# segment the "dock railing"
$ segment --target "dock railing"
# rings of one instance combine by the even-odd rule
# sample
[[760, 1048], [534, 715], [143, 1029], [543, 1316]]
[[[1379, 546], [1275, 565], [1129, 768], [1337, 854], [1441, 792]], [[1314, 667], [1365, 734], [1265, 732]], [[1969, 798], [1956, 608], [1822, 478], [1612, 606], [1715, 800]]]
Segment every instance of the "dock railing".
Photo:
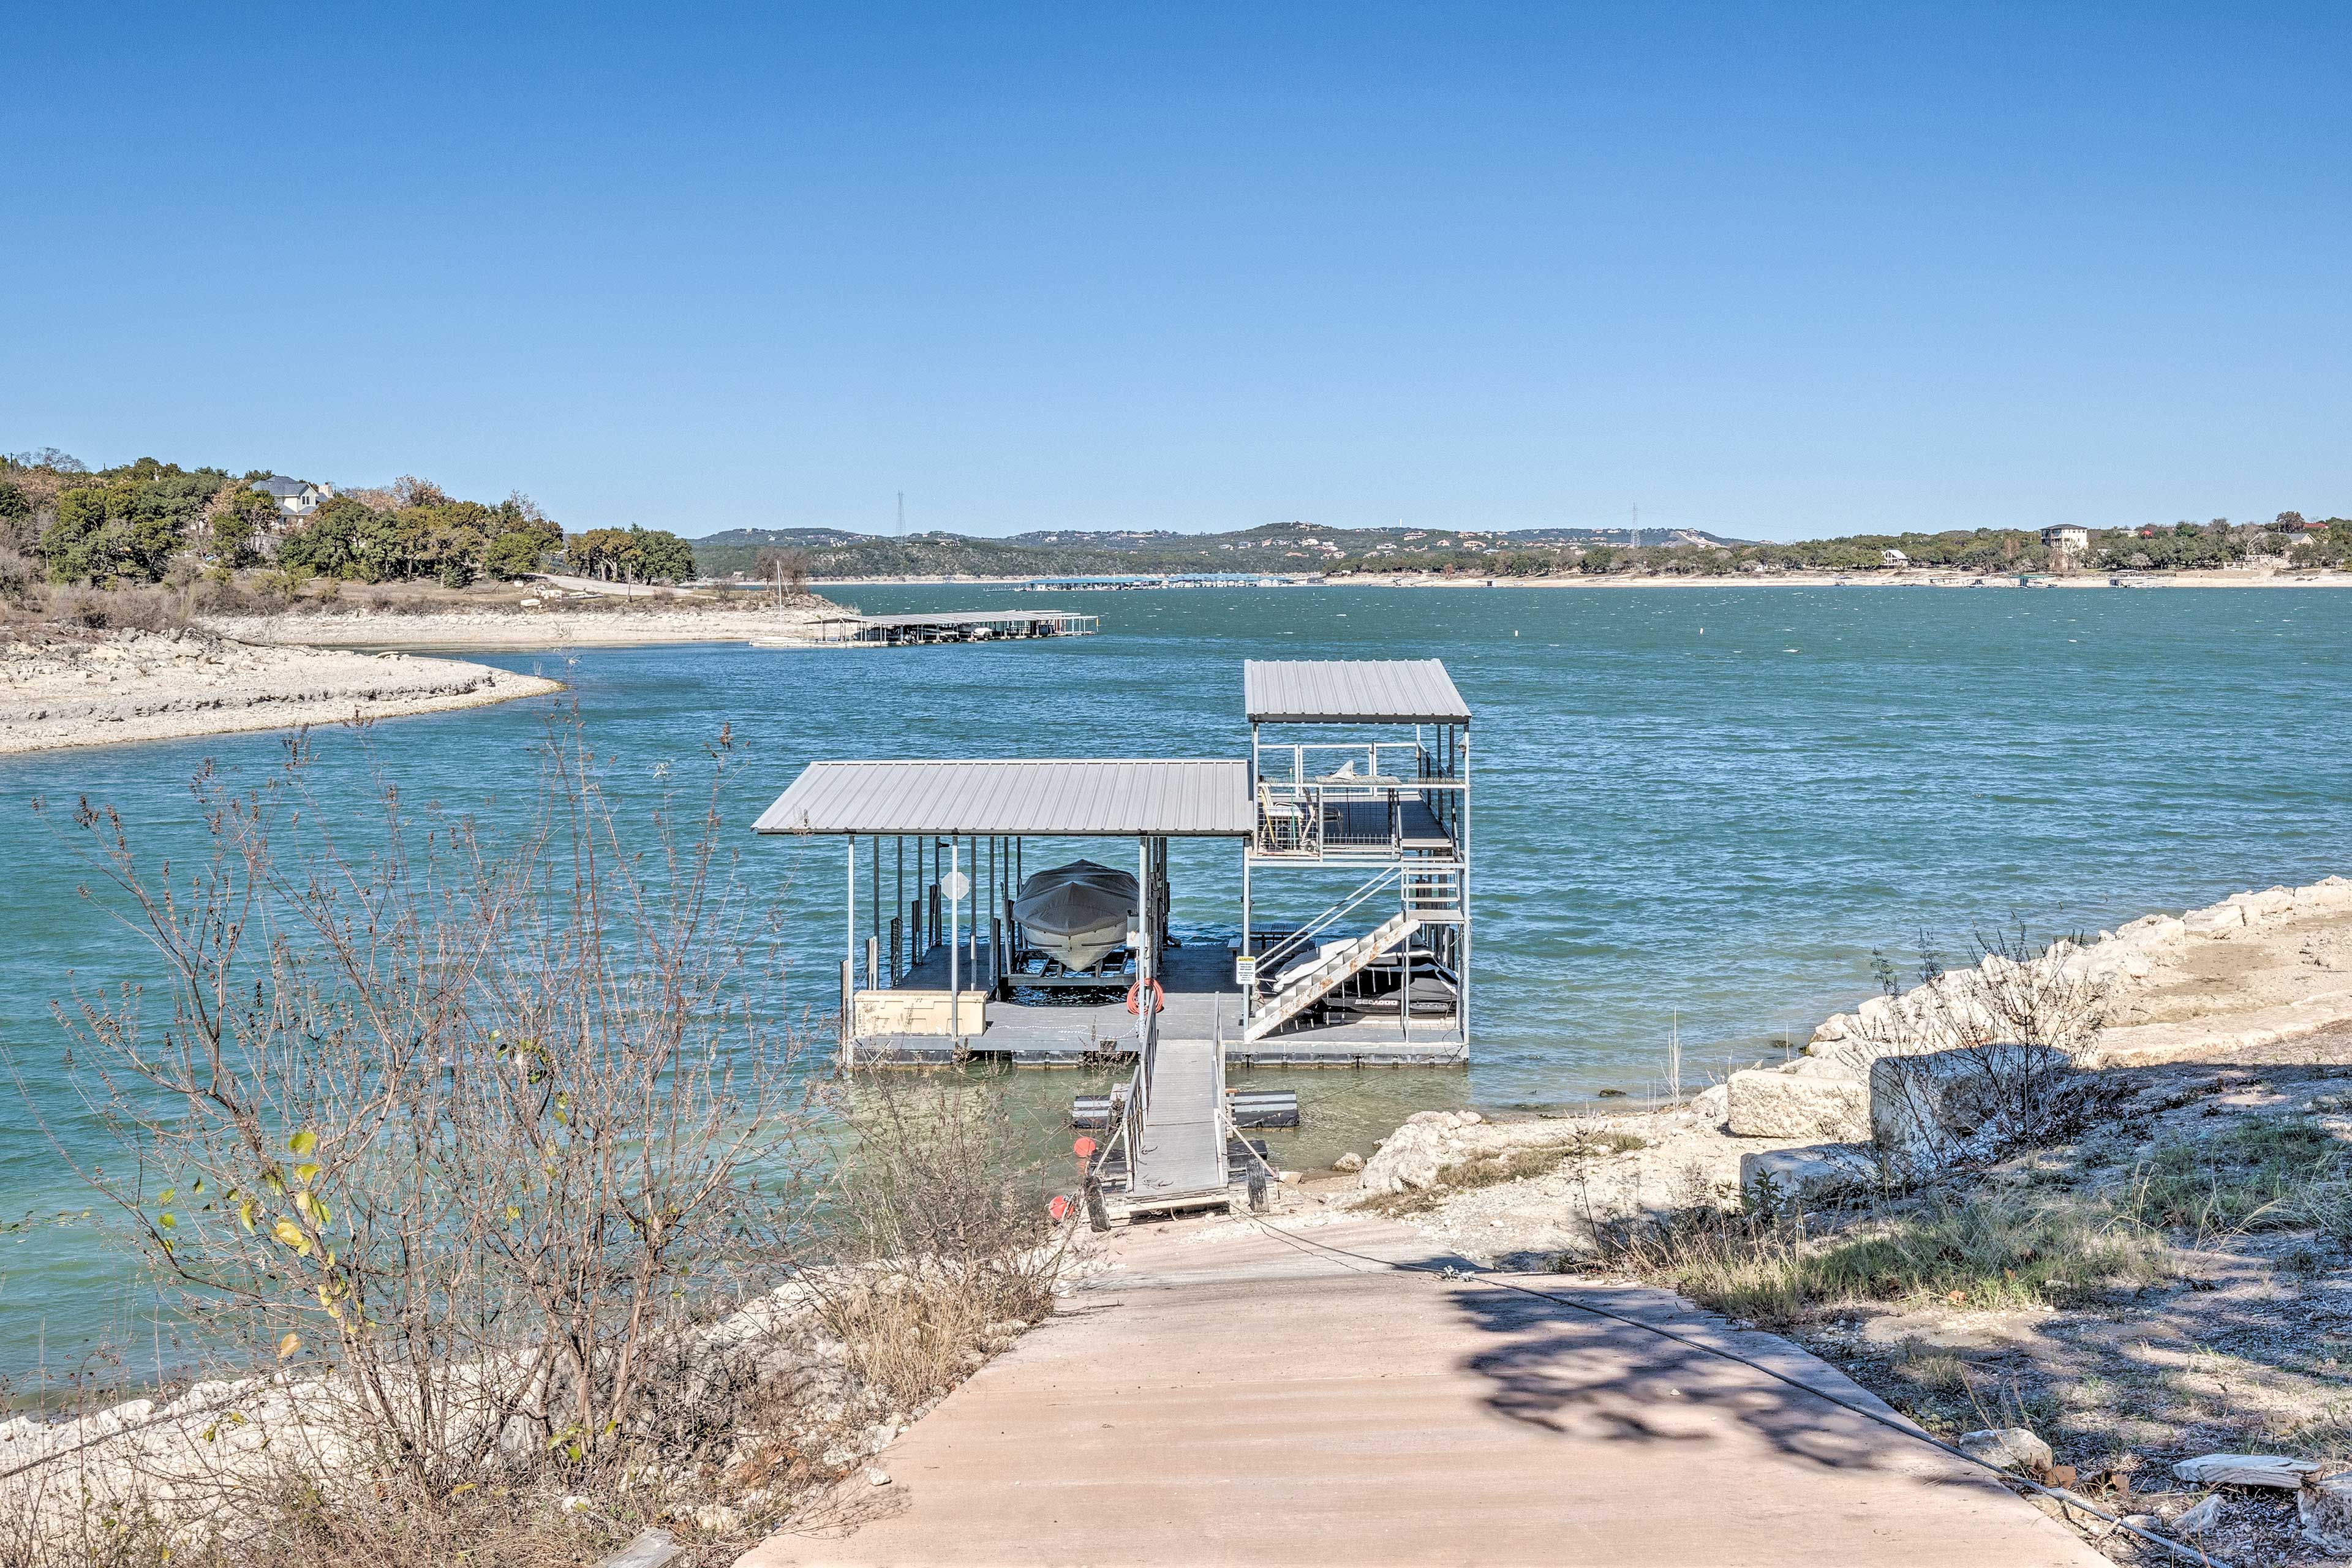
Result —
[[1257, 849], [1260, 854], [1319, 858], [1335, 851], [1399, 853], [1405, 847], [1405, 807], [1425, 806], [1431, 817], [1451, 838], [1465, 783], [1445, 773], [1429, 750], [1416, 742], [1354, 744], [1301, 744], [1262, 748], [1257, 754]]

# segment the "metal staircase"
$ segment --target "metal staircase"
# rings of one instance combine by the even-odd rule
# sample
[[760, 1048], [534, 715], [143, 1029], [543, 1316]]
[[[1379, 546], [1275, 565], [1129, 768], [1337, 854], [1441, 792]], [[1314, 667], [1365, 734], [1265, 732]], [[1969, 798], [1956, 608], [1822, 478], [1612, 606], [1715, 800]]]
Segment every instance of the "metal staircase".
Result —
[[1244, 1042], [1255, 1042], [1282, 1026], [1373, 963], [1380, 955], [1405, 941], [1421, 929], [1423, 919], [1409, 910], [1399, 910], [1366, 934], [1324, 953], [1312, 966], [1283, 985], [1252, 1017], [1241, 1034]]
[[1260, 972], [1297, 952], [1377, 893], [1392, 887], [1398, 891], [1399, 908], [1369, 932], [1325, 952], [1311, 966], [1285, 982], [1254, 1010], [1240, 1037], [1244, 1043], [1255, 1043], [1279, 1029], [1428, 925], [1457, 924], [1463, 920], [1462, 873], [1458, 865], [1399, 865], [1383, 869], [1330, 909], [1258, 959]]

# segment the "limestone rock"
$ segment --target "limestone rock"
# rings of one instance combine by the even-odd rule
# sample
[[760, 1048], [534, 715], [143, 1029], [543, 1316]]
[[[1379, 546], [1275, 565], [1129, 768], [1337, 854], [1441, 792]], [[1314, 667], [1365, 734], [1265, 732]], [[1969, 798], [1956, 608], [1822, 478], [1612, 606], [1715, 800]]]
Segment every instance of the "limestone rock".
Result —
[[2072, 1068], [2064, 1054], [2048, 1047], [2002, 1043], [1979, 1047], [1882, 1058], [1871, 1065], [1867, 1105], [1870, 1137], [1898, 1168], [1918, 1174], [1954, 1156], [1987, 1154], [2022, 1128], [2013, 1125], [2022, 1106], [2047, 1101]]
[[2339, 1556], [2352, 1555], [2352, 1467], [2330, 1466], [2323, 1472], [2305, 1477], [2297, 1493], [2298, 1514], [2305, 1537], [2328, 1553]]
[[2247, 924], [2251, 926], [2292, 913], [2294, 902], [2294, 890], [2282, 886], [2275, 886], [2263, 891], [2239, 893], [2225, 901], [2241, 907]]
[[1842, 1142], [1745, 1152], [1740, 1156], [1739, 1181], [1742, 1194], [1757, 1195], [1760, 1184], [1777, 1198], [1815, 1202], [1830, 1201], [1871, 1184], [1875, 1164], [1874, 1150], [1865, 1143]]
[[2177, 1461], [2170, 1468], [2175, 1478], [2193, 1485], [2210, 1487], [2228, 1485], [2295, 1489], [2307, 1477], [2324, 1468], [2315, 1462], [2277, 1456], [2218, 1453]]
[[1734, 1135], [1849, 1142], [1867, 1136], [1871, 1115], [1868, 1086], [1851, 1076], [1799, 1074], [1770, 1069], [1747, 1069], [1731, 1075], [1727, 1087], [1728, 1125]]
[[1339, 1155], [1333, 1163], [1332, 1170], [1342, 1173], [1358, 1173], [1365, 1169], [1365, 1161], [1362, 1155], [1348, 1151]]
[[1717, 1083], [1700, 1091], [1688, 1102], [1690, 1107], [1707, 1125], [1721, 1126], [1728, 1115], [1728, 1089], [1727, 1084]]
[[2159, 914], [2152, 914], [2121, 926], [2116, 933], [2117, 939], [2147, 952], [2165, 950], [2179, 944], [2186, 936], [2186, 923], [2179, 918]]
[[2317, 883], [2294, 889], [2294, 902], [2298, 913], [2318, 912], [2352, 907], [2352, 882], [2339, 876], [2330, 876]]
[[2189, 934], [2214, 940], [2226, 939], [2230, 932], [2244, 928], [2247, 913], [2242, 905], [2225, 902], [2209, 908], [2189, 911], [2184, 918], [2185, 928]]
[[1435, 1186], [1439, 1172], [1457, 1160], [1461, 1145], [1458, 1134], [1461, 1124], [1453, 1111], [1415, 1112], [1384, 1141], [1365, 1166], [1359, 1182], [1365, 1192], [1395, 1193]]
[[2050, 1447], [2032, 1431], [2020, 1427], [1981, 1430], [1964, 1434], [1957, 1439], [1956, 1447], [1978, 1460], [2001, 1470], [2032, 1472], [2046, 1469], [2055, 1461]]
[[2169, 1522], [2168, 1532], [2177, 1537], [2191, 1537], [2202, 1535], [2210, 1531], [2219, 1522], [2221, 1508], [2221, 1494], [2210, 1493], [2196, 1505]]

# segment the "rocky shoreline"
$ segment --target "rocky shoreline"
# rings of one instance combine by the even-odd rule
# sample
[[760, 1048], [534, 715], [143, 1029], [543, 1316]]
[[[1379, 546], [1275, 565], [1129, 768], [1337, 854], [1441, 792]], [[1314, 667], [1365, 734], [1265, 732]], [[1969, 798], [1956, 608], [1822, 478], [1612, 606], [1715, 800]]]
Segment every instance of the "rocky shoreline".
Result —
[[682, 606], [666, 600], [637, 600], [588, 609], [554, 606], [407, 611], [297, 611], [271, 616], [215, 617], [208, 624], [221, 634], [252, 645], [313, 647], [519, 650], [753, 642], [770, 646], [817, 646], [812, 633], [818, 617], [837, 608], [818, 600], [782, 607]]
[[[1650, 1111], [1495, 1121], [1472, 1111], [1424, 1111], [1409, 1118], [1352, 1170], [1315, 1180], [1390, 1203], [1420, 1193], [1438, 1199], [1419, 1219], [1482, 1261], [1560, 1253], [1582, 1245], [1594, 1224], [1735, 1198], [1764, 1174], [1784, 1191], [1822, 1194], [1873, 1173], [1906, 1134], [1910, 1099], [1888, 1104], [1900, 1075], [1885, 1066], [1992, 1040], [2017, 1012], [2075, 1013], [2079, 1037], [2048, 1047], [2076, 1069], [2336, 1059], [2352, 1045], [2352, 880], [2332, 876], [2309, 886], [2242, 892], [2201, 909], [2149, 914], [2081, 946], [2063, 941], [2021, 964], [2002, 953], [1825, 1019], [1793, 1061], [1740, 1070], [1682, 1103]], [[1460, 1190], [1447, 1173], [1565, 1145], [1585, 1152], [1538, 1183], [1498, 1182]]]
[[0, 646], [0, 755], [131, 742], [164, 740], [453, 710], [555, 692], [561, 682], [461, 661], [299, 647], [261, 647], [198, 629], [163, 632], [44, 633]]

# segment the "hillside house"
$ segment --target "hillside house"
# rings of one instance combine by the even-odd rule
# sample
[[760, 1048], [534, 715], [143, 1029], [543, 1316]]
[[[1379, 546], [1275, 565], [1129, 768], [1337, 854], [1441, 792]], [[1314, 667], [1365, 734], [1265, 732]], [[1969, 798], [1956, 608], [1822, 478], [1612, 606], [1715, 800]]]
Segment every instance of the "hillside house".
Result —
[[280, 475], [273, 475], [267, 479], [252, 482], [251, 488], [270, 496], [277, 501], [281, 523], [305, 519], [311, 515], [324, 500], [333, 498], [335, 492], [331, 485], [299, 480]]
[[2088, 529], [2073, 525], [2056, 525], [2041, 530], [2041, 538], [2043, 544], [2051, 549], [2076, 552], [2087, 551], [2090, 545], [2090, 534]]

